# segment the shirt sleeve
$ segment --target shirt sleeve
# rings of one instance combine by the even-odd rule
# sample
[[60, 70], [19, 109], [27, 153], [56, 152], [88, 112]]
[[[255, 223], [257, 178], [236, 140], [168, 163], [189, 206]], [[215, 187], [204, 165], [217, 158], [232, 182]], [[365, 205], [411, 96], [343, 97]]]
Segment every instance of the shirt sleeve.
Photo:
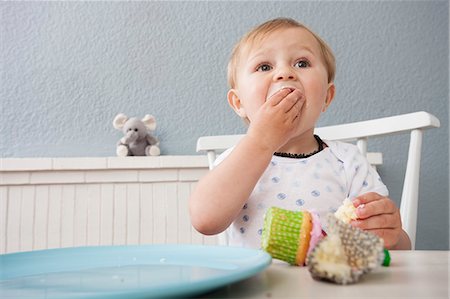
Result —
[[342, 160], [347, 180], [347, 197], [351, 199], [369, 192], [374, 192], [387, 197], [389, 194], [388, 190], [375, 169], [368, 161], [366, 157], [360, 153], [358, 148], [352, 144], [340, 142], [335, 142], [333, 150], [340, 160]]

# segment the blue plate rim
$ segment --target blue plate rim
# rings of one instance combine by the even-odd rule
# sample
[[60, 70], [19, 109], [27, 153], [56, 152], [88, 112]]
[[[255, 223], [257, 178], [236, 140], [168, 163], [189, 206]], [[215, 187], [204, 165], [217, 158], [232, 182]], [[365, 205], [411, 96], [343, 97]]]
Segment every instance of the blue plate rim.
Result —
[[[174, 250], [174, 252], [190, 250], [200, 253], [205, 251], [214, 254], [215, 252], [223, 254], [225, 252], [244, 255], [243, 253], [250, 254], [257, 259], [256, 263], [250, 264], [237, 265], [236, 270], [232, 270], [225, 272], [218, 276], [191, 282], [172, 285], [167, 285], [160, 287], [144, 287], [133, 290], [118, 291], [106, 293], [106, 291], [97, 295], [90, 293], [89, 298], [104, 298], [105, 296], [109, 298], [118, 297], [126, 295], [130, 298], [134, 297], [148, 295], [151, 291], [151, 297], [163, 297], [198, 294], [207, 292], [215, 289], [253, 276], [262, 271], [270, 265], [272, 260], [269, 254], [261, 250], [238, 247], [234, 247], [214, 245], [176, 244], [148, 244], [146, 245], [129, 245], [97, 246], [90, 246], [50, 249], [22, 252], [4, 254], [0, 255], [0, 265], [8, 267], [11, 262], [32, 256], [46, 256], [68, 252], [71, 253], [82, 252], [79, 254], [101, 251], [116, 250], [129, 253], [134, 250], [143, 250], [147, 249], [160, 250]], [[0, 284], [13, 279], [28, 276], [26, 275], [17, 275], [4, 278], [3, 273], [0, 277]], [[47, 272], [34, 273], [29, 275], [35, 275], [47, 273], [57, 273], [63, 271], [57, 271]]]

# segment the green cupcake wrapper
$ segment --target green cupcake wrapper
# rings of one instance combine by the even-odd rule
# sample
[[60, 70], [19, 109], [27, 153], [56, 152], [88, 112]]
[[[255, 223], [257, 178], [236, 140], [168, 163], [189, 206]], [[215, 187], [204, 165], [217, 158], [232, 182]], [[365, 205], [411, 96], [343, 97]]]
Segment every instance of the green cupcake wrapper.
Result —
[[274, 258], [282, 260], [292, 264], [296, 264], [296, 257], [300, 240], [300, 232], [303, 222], [303, 212], [297, 211], [291, 211], [275, 207], [271, 207], [265, 214], [263, 231], [262, 234], [262, 248], [270, 254]]

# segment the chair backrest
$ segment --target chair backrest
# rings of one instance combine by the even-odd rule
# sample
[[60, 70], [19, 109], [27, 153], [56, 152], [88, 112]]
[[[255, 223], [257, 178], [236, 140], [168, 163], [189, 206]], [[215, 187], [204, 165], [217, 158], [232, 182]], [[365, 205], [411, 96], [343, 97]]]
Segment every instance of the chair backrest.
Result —
[[[415, 246], [417, 220], [418, 194], [423, 130], [431, 128], [436, 128], [440, 126], [439, 120], [433, 115], [422, 111], [418, 112], [370, 120], [316, 128], [314, 132], [326, 140], [337, 140], [351, 142], [355, 142], [361, 152], [366, 155], [370, 163], [375, 166], [382, 163], [382, 153], [367, 153], [367, 142], [369, 137], [384, 136], [410, 132], [410, 140], [408, 156], [403, 188], [400, 207], [400, 211], [404, 230], [408, 233], [414, 250]], [[213, 163], [216, 158], [216, 154], [237, 144], [244, 135], [224, 135], [220, 136], [208, 136], [200, 137], [197, 142], [197, 152], [204, 151], [207, 155], [210, 169], [213, 169]]]

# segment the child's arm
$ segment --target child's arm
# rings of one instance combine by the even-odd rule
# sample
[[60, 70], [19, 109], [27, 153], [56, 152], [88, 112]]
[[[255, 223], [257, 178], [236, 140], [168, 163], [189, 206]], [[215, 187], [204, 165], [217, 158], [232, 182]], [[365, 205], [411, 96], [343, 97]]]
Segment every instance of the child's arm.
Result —
[[377, 193], [370, 192], [357, 197], [352, 201], [357, 208], [356, 213], [359, 219], [351, 222], [353, 223], [351, 224], [364, 230], [368, 230], [383, 238], [387, 249], [392, 249], [407, 250], [411, 249], [411, 243], [409, 238], [405, 231], [402, 228], [400, 213], [395, 203], [388, 197], [382, 196]]
[[208, 235], [220, 233], [228, 227], [237, 215], [250, 195], [254, 187], [270, 161], [272, 154], [269, 150], [260, 147], [246, 135], [225, 160], [212, 170], [199, 181], [189, 200], [192, 225], [200, 232]]
[[238, 214], [247, 200], [257, 182], [267, 167], [274, 152], [291, 138], [298, 124], [300, 111], [304, 101], [303, 97], [298, 90], [294, 91], [283, 89], [274, 95], [262, 105], [252, 121], [246, 135], [233, 150], [228, 157], [199, 181], [189, 200], [189, 205], [192, 224], [200, 232], [204, 234], [218, 234], [228, 227]]

